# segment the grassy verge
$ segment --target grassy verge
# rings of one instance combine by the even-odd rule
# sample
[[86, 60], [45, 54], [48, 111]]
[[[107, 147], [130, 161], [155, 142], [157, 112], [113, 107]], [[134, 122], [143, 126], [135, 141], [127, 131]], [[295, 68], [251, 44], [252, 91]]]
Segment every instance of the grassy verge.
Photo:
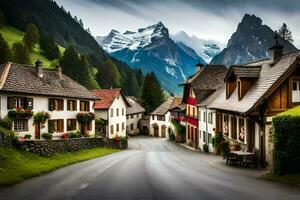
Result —
[[274, 176], [270, 174], [266, 175], [265, 178], [266, 178], [273, 181], [281, 182], [289, 184], [294, 185], [300, 186], [300, 174], [290, 175], [278, 176]]
[[47, 158], [41, 157], [31, 153], [20, 150], [3, 148], [0, 148], [0, 187], [11, 185], [22, 181], [31, 177], [38, 176], [54, 170], [61, 167], [78, 162], [94, 158], [103, 156], [109, 154], [120, 151], [116, 149], [100, 148], [91, 149], [83, 150], [76, 152], [62, 154], [56, 154], [52, 156]]

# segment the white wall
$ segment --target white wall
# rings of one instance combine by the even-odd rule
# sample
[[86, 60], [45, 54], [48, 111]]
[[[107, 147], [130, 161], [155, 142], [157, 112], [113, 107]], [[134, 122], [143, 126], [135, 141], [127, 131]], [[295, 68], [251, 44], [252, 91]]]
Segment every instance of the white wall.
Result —
[[[207, 134], [206, 135], [206, 139], [208, 142], [208, 133], [211, 134], [212, 139], [215, 135], [214, 129], [216, 128], [216, 117], [215, 110], [207, 109], [203, 107], [199, 107], [198, 109], [198, 113], [201, 114], [200, 120], [198, 120], [198, 124], [199, 130], [198, 129], [199, 139], [199, 147], [203, 152], [203, 144], [204, 146], [205, 142], [203, 142], [203, 132], [204, 130]], [[208, 113], [212, 113], [212, 123], [208, 123]], [[210, 143], [208, 144], [209, 150], [209, 152], [213, 152], [214, 150], [212, 143]], [[205, 111], [207, 116], [206, 118], [206, 122], [204, 122], [203, 118], [204, 120], [203, 114]], [[207, 125], [207, 131], [206, 128], [206, 123]]]
[[152, 125], [156, 124], [158, 125], [159, 135], [159, 137], [162, 137], [162, 126], [165, 125], [166, 127], [166, 138], [169, 138], [169, 134], [168, 129], [171, 128], [172, 128], [171, 125], [171, 116], [169, 111], [163, 116], [165, 116], [165, 120], [163, 121], [157, 120], [157, 116], [155, 114], [154, 117], [154, 121], [152, 117], [153, 115], [150, 115], [150, 135], [153, 136], [154, 136], [154, 126]]
[[[76, 119], [76, 115], [83, 112], [84, 111], [79, 111], [80, 104], [80, 100], [77, 99], [77, 111], [68, 111], [67, 108], [67, 98], [58, 98], [64, 100], [64, 110], [62, 111], [49, 111], [49, 98], [55, 98], [53, 97], [34, 96], [20, 95], [13, 95], [15, 96], [19, 96], [33, 98], [33, 107], [32, 111], [35, 113], [45, 111], [43, 112], [48, 112], [50, 115], [50, 120], [55, 119], [63, 119], [64, 121], [64, 131], [60, 133], [53, 133], [53, 137], [59, 138], [63, 133], [67, 133], [67, 119]], [[31, 139], [35, 139], [35, 129], [33, 121], [33, 117], [31, 117], [28, 121], [28, 131], [18, 132], [17, 133], [18, 136], [22, 137], [26, 134], [28, 134], [32, 135]], [[3, 118], [7, 115], [8, 112], [7, 107], [7, 96], [14, 96], [12, 95], [8, 95], [2, 94], [0, 95], [1, 101], [0, 107], [1, 112], [1, 116], [0, 117]], [[41, 134], [43, 133], [47, 133], [48, 131], [48, 121], [43, 125], [41, 125]], [[95, 120], [93, 120], [92, 123], [92, 129], [90, 132], [91, 135], [94, 135], [95, 131]], [[93, 100], [90, 100], [90, 111], [88, 112], [94, 112], [93, 106], [94, 102]], [[76, 123], [77, 127], [77, 130], [80, 130], [79, 126], [80, 127], [78, 122]], [[74, 100], [76, 99], [71, 99]]]
[[[138, 122], [142, 119], [143, 113], [137, 113], [135, 114], [129, 114], [125, 117], [127, 117], [126, 122], [127, 130], [129, 134], [138, 134], [140, 130], [138, 128]], [[131, 130], [131, 126], [133, 123], [133, 130]], [[130, 117], [133, 116], [133, 118]]]

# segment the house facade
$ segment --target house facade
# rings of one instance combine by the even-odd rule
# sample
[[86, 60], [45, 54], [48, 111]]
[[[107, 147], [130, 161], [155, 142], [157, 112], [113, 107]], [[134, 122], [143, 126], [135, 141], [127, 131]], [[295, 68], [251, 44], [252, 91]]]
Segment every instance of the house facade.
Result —
[[128, 134], [131, 135], [136, 135], [140, 134], [141, 129], [140, 122], [144, 115], [145, 109], [138, 103], [136, 98], [134, 97], [129, 96], [125, 98], [127, 99], [127, 101], [130, 105], [130, 107], [127, 107], [126, 112], [126, 129]]
[[195, 149], [202, 148], [204, 143], [208, 145], [211, 140], [212, 134], [213, 134], [211, 130], [207, 130], [212, 126], [206, 120], [212, 115], [206, 111], [205, 104], [203, 104], [203, 107], [199, 106], [203, 101], [211, 95], [223, 85], [223, 80], [225, 75], [227, 71], [226, 67], [222, 65], [203, 65], [199, 64], [196, 65], [197, 69], [195, 75], [186, 80], [182, 85], [184, 86], [183, 99], [183, 103], [186, 104], [186, 114], [185, 118], [186, 124], [186, 143]]
[[96, 117], [96, 119], [100, 120], [105, 121], [105, 124], [100, 127], [98, 127], [100, 132], [104, 134], [108, 138], [113, 138], [117, 136], [126, 136], [126, 108], [130, 106], [125, 97], [122, 93], [121, 89], [103, 89], [99, 90], [92, 91], [101, 100], [96, 100], [94, 108]]
[[[17, 136], [22, 137], [26, 135], [31, 135], [31, 139], [42, 139], [41, 135], [44, 133], [51, 133], [54, 139], [60, 138], [64, 133], [78, 131], [85, 135], [93, 135], [95, 132], [95, 119], [85, 123], [80, 123], [77, 119], [77, 114], [88, 114], [93, 115], [94, 110], [93, 105], [96, 98], [90, 91], [64, 74], [59, 66], [55, 70], [43, 69], [41, 62], [37, 61], [35, 66], [24, 65], [13, 63], [8, 63], [1, 65], [0, 72], [1, 76], [0, 87], [0, 116], [2, 120], [7, 116], [13, 119], [12, 130], [16, 132]], [[36, 113], [43, 113], [47, 115], [47, 120], [41, 123], [34, 120]]]
[[221, 131], [226, 139], [232, 144], [238, 145], [243, 149], [253, 152], [256, 149], [262, 165], [268, 164], [272, 163], [272, 129], [271, 121], [273, 116], [290, 108], [292, 108], [300, 104], [299, 83], [300, 85], [300, 52], [298, 51], [282, 55], [282, 46], [277, 43], [270, 50], [271, 57], [267, 59], [239, 66], [231, 66], [228, 71], [225, 78], [225, 87], [215, 100], [208, 105], [209, 108], [216, 110], [216, 128]]

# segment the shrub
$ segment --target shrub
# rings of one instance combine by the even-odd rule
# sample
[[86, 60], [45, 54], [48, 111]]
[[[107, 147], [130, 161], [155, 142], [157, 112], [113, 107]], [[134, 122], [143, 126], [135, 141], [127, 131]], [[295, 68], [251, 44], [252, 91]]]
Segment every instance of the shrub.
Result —
[[120, 142], [121, 139], [120, 136], [117, 135], [113, 138], [116, 142]]
[[50, 117], [49, 113], [45, 112], [39, 112], [35, 114], [34, 117], [34, 123], [40, 123], [44, 124]]
[[64, 133], [61, 137], [61, 139], [68, 139], [69, 137], [68, 133]]
[[222, 151], [224, 155], [227, 155], [230, 150], [230, 145], [228, 141], [224, 141], [223, 146], [223, 147]]
[[42, 137], [47, 140], [51, 140], [53, 136], [52, 134], [48, 133], [44, 133], [43, 132]]
[[83, 123], [89, 122], [95, 119], [95, 114], [90, 112], [91, 113], [78, 113], [76, 117], [77, 117], [78, 122]]
[[70, 139], [75, 138], [80, 138], [81, 137], [81, 133], [79, 131], [77, 132], [72, 132], [68, 133], [68, 136]]
[[15, 134], [14, 132], [3, 127], [0, 127], [0, 132], [6, 136], [12, 138], [16, 135]]
[[7, 129], [11, 130], [12, 128], [13, 120], [7, 116], [2, 119], [0, 119], [0, 126]]
[[203, 144], [203, 151], [207, 153], [209, 152], [209, 149], [207, 144]]
[[123, 136], [121, 136], [120, 139], [121, 144], [126, 144], [127, 142], [127, 137]]
[[25, 134], [24, 137], [24, 139], [28, 139], [29, 140], [32, 136], [29, 134]]
[[95, 122], [96, 125], [107, 125], [107, 120], [105, 120], [101, 118], [100, 119], [96, 119]]

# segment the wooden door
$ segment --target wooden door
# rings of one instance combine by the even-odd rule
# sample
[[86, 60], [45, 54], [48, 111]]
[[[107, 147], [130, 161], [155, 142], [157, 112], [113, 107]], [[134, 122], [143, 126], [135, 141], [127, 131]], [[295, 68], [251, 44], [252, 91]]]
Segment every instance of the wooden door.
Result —
[[248, 151], [253, 152], [253, 151], [255, 144], [255, 122], [248, 120], [248, 124], [247, 137], [247, 145]]
[[159, 131], [158, 126], [154, 126], [154, 136], [157, 137], [159, 136]]
[[161, 127], [162, 131], [161, 137], [165, 138], [166, 136], [166, 128], [167, 127], [163, 126]]
[[41, 128], [40, 123], [35, 123], [35, 139], [40, 139], [40, 130]]

